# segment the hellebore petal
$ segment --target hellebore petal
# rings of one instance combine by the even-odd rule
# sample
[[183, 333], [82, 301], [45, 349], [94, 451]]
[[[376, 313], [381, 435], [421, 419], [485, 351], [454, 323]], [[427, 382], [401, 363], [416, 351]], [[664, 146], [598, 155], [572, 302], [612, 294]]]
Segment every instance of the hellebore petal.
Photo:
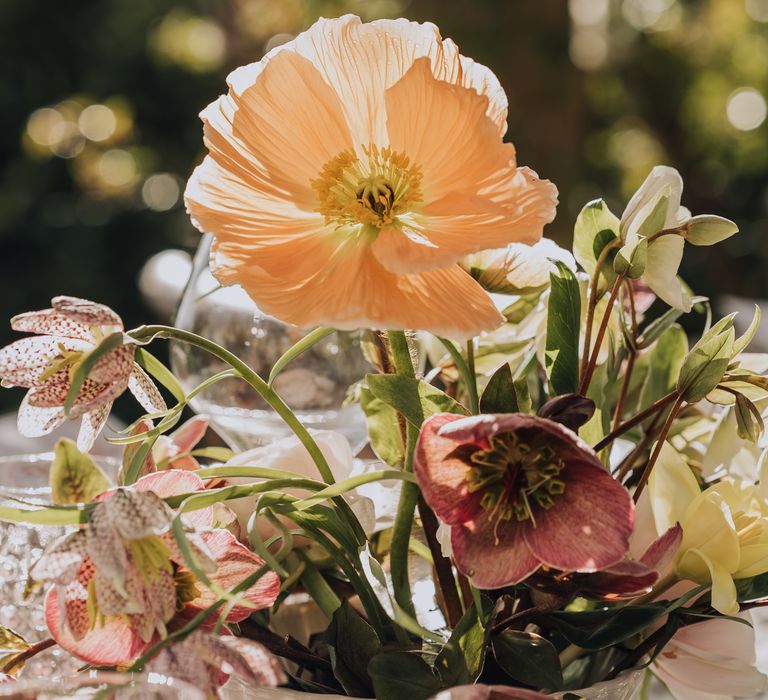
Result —
[[432, 416], [423, 424], [419, 441], [414, 458], [414, 470], [425, 498], [443, 522], [451, 525], [464, 522], [481, 513], [480, 497], [470, 493], [467, 478], [469, 467], [464, 461], [453, 454], [462, 445], [463, 441], [442, 436], [441, 428], [461, 419], [459, 415], [442, 413]]
[[455, 562], [460, 571], [469, 577], [475, 586], [482, 589], [494, 589], [518, 583], [525, 579], [540, 567], [541, 562], [529, 549], [525, 541], [523, 528], [507, 523], [501, 523], [497, 529], [488, 518], [487, 514], [483, 513], [467, 523], [456, 524], [451, 527], [451, 546]]
[[585, 465], [569, 464], [563, 478], [567, 486], [554, 507], [536, 514], [535, 526], [525, 528], [525, 540], [531, 550], [540, 561], [556, 568], [567, 571], [591, 572], [606, 568], [620, 561], [628, 550], [633, 521], [632, 499], [628, 491], [602, 468]]
[[442, 521], [451, 526], [451, 544], [457, 567], [479, 587], [491, 588], [521, 581], [543, 564], [565, 571], [592, 572], [618, 563], [627, 552], [633, 519], [633, 504], [628, 492], [606, 472], [597, 455], [570, 430], [548, 419], [521, 414], [482, 415], [465, 418], [449, 414], [437, 414], [423, 423], [413, 467], [424, 497]]

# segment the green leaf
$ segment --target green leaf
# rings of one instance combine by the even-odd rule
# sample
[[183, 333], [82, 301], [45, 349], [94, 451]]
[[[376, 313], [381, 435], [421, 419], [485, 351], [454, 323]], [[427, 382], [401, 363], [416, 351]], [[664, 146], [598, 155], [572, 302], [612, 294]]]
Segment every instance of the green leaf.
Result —
[[735, 415], [737, 423], [737, 431], [740, 438], [757, 443], [764, 430], [764, 422], [759, 410], [754, 403], [741, 393], [737, 393], [735, 397]]
[[135, 360], [142, 368], [162, 385], [173, 395], [177, 402], [184, 403], [186, 400], [186, 394], [173, 373], [167, 367], [144, 348], [137, 347], [135, 353]]
[[480, 407], [481, 413], [514, 413], [519, 411], [519, 407], [511, 370], [509, 364], [505, 362], [492, 376], [485, 389], [480, 399]]
[[526, 685], [555, 690], [562, 686], [563, 678], [558, 654], [554, 646], [547, 640], [535, 633], [519, 631], [508, 631], [492, 639], [492, 646], [495, 658], [500, 667], [515, 680]]
[[361, 407], [366, 416], [369, 440], [371, 447], [377, 456], [390, 466], [398, 466], [403, 464], [404, 458], [404, 446], [402, 436], [398, 422], [397, 412], [383, 401], [375, 397], [367, 387], [361, 387], [359, 391], [359, 398]]
[[643, 220], [635, 229], [636, 234], [645, 237], [649, 237], [663, 230], [665, 223], [669, 206], [669, 201], [671, 194], [671, 187], [668, 184], [660, 189], [656, 197], [652, 208], [648, 211], [648, 206], [642, 207], [636, 216], [643, 212], [648, 212]]
[[576, 393], [578, 389], [579, 361], [579, 337], [581, 318], [581, 301], [579, 285], [573, 272], [562, 263], [558, 262], [558, 274], [551, 273], [551, 287], [548, 308], [545, 365], [554, 394]]
[[[86, 522], [89, 508], [65, 506], [33, 508], [16, 508], [4, 506], [0, 506], [0, 522], [22, 523], [35, 525], [58, 526], [67, 526], [76, 525]], [[0, 494], [3, 499], [5, 494]]]
[[[608, 208], [603, 199], [597, 199], [586, 204], [578, 216], [575, 224], [573, 250], [575, 258], [587, 273], [592, 276], [595, 270], [597, 260], [605, 247], [611, 244], [619, 238], [619, 220]], [[609, 287], [615, 276], [609, 259], [601, 268], [598, 292], [603, 291]]]
[[69, 414], [82, 387], [89, 374], [98, 361], [110, 352], [125, 344], [125, 336], [120, 331], [107, 336], [89, 353], [84, 358], [78, 366], [72, 377], [67, 395], [65, 399], [64, 407], [65, 415]]
[[330, 659], [335, 677], [350, 696], [372, 697], [373, 685], [367, 670], [369, 662], [381, 651], [381, 643], [374, 629], [349, 605], [345, 598], [334, 614], [324, 636], [324, 640], [329, 648]]
[[461, 415], [469, 415], [467, 409], [443, 392], [421, 380], [394, 374], [368, 374], [365, 381], [372, 394], [401, 414], [416, 427], [420, 428], [424, 420], [437, 413], [444, 412], [453, 413]]
[[320, 327], [310, 332], [295, 344], [278, 359], [273, 366], [270, 372], [267, 384], [271, 387], [274, 381], [283, 369], [292, 361], [318, 342], [335, 332], [335, 328], [325, 327]]
[[568, 612], [553, 612], [548, 619], [549, 624], [559, 631], [568, 641], [589, 650], [598, 650], [613, 646], [641, 632], [667, 613], [667, 607], [660, 605], [636, 605], [592, 611], [572, 613]]
[[30, 649], [30, 645], [24, 638], [14, 631], [8, 628], [0, 626], [0, 666], [8, 668], [8, 673], [12, 673], [17, 671], [24, 665], [11, 666], [14, 657]]
[[426, 662], [419, 655], [403, 652], [385, 652], [374, 657], [368, 665], [368, 672], [373, 681], [375, 696], [378, 700], [427, 700], [441, 688], [440, 682]]
[[738, 338], [734, 343], [732, 357], [735, 357], [741, 353], [750, 343], [753, 339], [760, 325], [761, 319], [761, 311], [760, 307], [756, 305], [754, 315], [750, 325], [743, 335]]
[[647, 373], [640, 394], [639, 408], [643, 408], [650, 405], [658, 399], [670, 392], [676, 385], [683, 362], [688, 351], [687, 335], [679, 325], [672, 325], [664, 331], [658, 341], [650, 351], [647, 363]]
[[739, 603], [747, 603], [764, 600], [768, 599], [768, 572], [749, 579], [743, 579], [735, 581], [737, 589], [737, 595]]
[[613, 264], [614, 271], [618, 274], [630, 279], [638, 279], [644, 273], [646, 265], [648, 243], [646, 238], [636, 238], [630, 242], [627, 242], [623, 247], [619, 249], [614, 259]]
[[49, 477], [51, 489], [51, 496], [53, 503], [60, 505], [70, 505], [89, 502], [112, 486], [109, 480], [104, 473], [93, 461], [89, 455], [81, 453], [74, 442], [65, 438], [61, 438], [54, 448], [54, 458], [51, 465]]
[[485, 626], [493, 608], [492, 602], [487, 598], [482, 598], [483, 606], [482, 618], [477, 615], [477, 607], [473, 604], [462, 617], [454, 629], [448, 641], [435, 659], [435, 669], [439, 675], [444, 688], [473, 683], [481, 673], [484, 660], [488, 631]]
[[696, 343], [686, 357], [681, 368], [677, 388], [682, 398], [689, 403], [693, 403], [702, 399], [720, 383], [729, 365], [733, 352], [735, 337], [735, 332], [733, 328], [733, 313], [718, 322]]

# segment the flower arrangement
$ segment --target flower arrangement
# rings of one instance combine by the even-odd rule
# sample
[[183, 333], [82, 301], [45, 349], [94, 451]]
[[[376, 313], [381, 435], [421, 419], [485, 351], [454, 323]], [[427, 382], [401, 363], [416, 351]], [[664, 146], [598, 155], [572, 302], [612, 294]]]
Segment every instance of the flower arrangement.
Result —
[[[32, 566], [32, 579], [46, 585], [45, 617], [52, 642], [92, 668], [170, 674], [222, 698], [230, 675], [274, 690], [382, 698], [621, 698], [633, 680], [655, 674], [678, 699], [756, 695], [768, 687], [757, 669], [749, 610], [768, 604], [768, 473], [761, 440], [768, 389], [765, 358], [745, 352], [761, 318], [737, 337], [732, 314], [713, 323], [707, 299], [694, 296], [677, 274], [686, 244], [710, 246], [738, 232], [732, 221], [682, 208], [682, 180], [672, 167], [655, 167], [618, 218], [601, 199], [585, 204], [574, 225], [573, 254], [540, 237], [556, 211], [557, 189], [517, 162], [514, 147], [505, 141], [507, 98], [492, 72], [461, 54], [434, 26], [401, 20], [366, 23], [352, 16], [319, 21], [303, 34], [229, 76], [229, 92], [201, 112], [208, 154], [190, 179], [185, 198], [195, 226], [216, 236], [210, 266], [222, 284], [240, 284], [265, 312], [309, 330], [264, 379], [226, 349], [188, 331], [158, 325], [125, 330], [115, 311], [94, 302], [58, 296], [50, 309], [14, 317], [13, 329], [34, 334], [0, 350], [2, 384], [30, 388], [19, 411], [19, 430], [32, 438], [51, 432], [67, 418], [83, 420], [77, 445], [62, 439], [51, 468], [51, 502], [0, 505], [0, 520], [72, 528]], [[356, 461], [342, 435], [306, 429], [273, 388], [273, 380], [294, 358], [335, 329], [362, 329], [372, 370], [352, 394], [366, 412], [374, 461]], [[246, 383], [286, 421], [294, 436], [242, 454], [196, 446], [207, 428], [203, 417], [177, 427], [191, 398], [207, 386], [233, 376]], [[88, 455], [115, 399], [128, 388], [148, 413], [111, 441], [125, 446], [124, 462], [113, 484]], [[194, 345], [229, 365], [188, 393], [147, 347], [163, 338]], [[319, 624], [305, 640], [279, 631], [298, 590], [309, 600]], [[0, 679], [17, 674], [36, 647], [4, 629]], [[702, 334], [693, 344], [677, 322], [685, 313]]]

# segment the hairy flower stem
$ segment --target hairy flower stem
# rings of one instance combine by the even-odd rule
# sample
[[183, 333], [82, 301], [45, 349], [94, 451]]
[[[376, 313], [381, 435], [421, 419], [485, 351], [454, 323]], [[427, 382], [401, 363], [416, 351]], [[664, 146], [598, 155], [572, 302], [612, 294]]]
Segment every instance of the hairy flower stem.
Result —
[[643, 491], [663, 447], [664, 443], [673, 423], [684, 403], [684, 400], [678, 396], [675, 401], [665, 423], [662, 428], [653, 451], [637, 485], [634, 494], [634, 499], [636, 503], [639, 499]]
[[32, 645], [22, 652], [12, 655], [9, 661], [0, 667], [0, 673], [6, 674], [10, 674], [15, 668], [20, 667], [36, 655], [57, 644], [54, 639], [49, 638]]
[[580, 369], [580, 376], [582, 380], [586, 373], [591, 343], [591, 338], [595, 312], [598, 301], [598, 285], [602, 268], [611, 250], [620, 246], [620, 239], [617, 239], [604, 247], [596, 261], [595, 269], [592, 276], [590, 285], [586, 320], [585, 335], [582, 359]]
[[[411, 616], [416, 616], [411, 593], [408, 571], [409, 546], [415, 510], [419, 495], [419, 486], [414, 483], [404, 483], [402, 488], [392, 535], [390, 558], [391, 576], [395, 600], [402, 609]], [[406, 336], [403, 331], [389, 331], [388, 336], [391, 350], [397, 374], [415, 379], [415, 373]], [[417, 428], [406, 420], [405, 453], [404, 470], [409, 472], [413, 470], [413, 460], [418, 434]]]
[[630, 419], [620, 424], [617, 428], [613, 430], [601, 440], [593, 446], [594, 451], [599, 452], [610, 444], [617, 438], [663, 408], [678, 397], [677, 391], [672, 391], [664, 396]]
[[[579, 394], [585, 396], [588, 390], [595, 369], [602, 344], [613, 309], [613, 307], [623, 280], [622, 276], [617, 276], [610, 292], [607, 305], [598, 330], [593, 348], [579, 387]], [[584, 352], [589, 353], [590, 348], [585, 343]]]

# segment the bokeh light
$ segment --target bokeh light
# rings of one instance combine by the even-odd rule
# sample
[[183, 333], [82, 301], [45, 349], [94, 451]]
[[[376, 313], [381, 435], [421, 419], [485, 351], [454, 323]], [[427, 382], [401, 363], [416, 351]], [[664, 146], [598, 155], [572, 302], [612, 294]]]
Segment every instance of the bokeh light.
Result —
[[179, 177], [168, 173], [158, 173], [147, 178], [142, 187], [141, 195], [144, 203], [149, 209], [159, 212], [170, 210], [179, 202], [182, 186], [182, 182]]
[[765, 121], [768, 111], [765, 99], [762, 94], [753, 88], [742, 88], [735, 91], [729, 96], [726, 109], [728, 121], [738, 130], [745, 131], [756, 129]]

